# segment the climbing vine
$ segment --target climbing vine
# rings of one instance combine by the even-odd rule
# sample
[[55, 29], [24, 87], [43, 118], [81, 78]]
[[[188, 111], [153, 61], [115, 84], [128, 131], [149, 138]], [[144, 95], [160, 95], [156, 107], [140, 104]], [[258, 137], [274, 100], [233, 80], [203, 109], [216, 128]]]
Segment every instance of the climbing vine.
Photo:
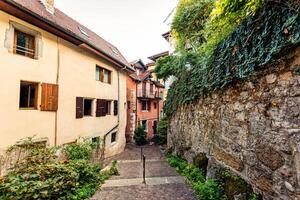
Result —
[[[180, 105], [189, 103], [210, 92], [221, 89], [234, 81], [245, 78], [252, 74], [256, 70], [262, 68], [264, 65], [276, 60], [282, 51], [293, 47], [300, 43], [300, 4], [295, 1], [284, 2], [280, 1], [277, 2], [271, 1], [264, 2], [260, 1], [247, 1], [221, 0], [219, 5], [224, 9], [219, 13], [230, 13], [234, 16], [239, 13], [243, 13], [244, 17], [230, 17], [223, 23], [225, 24], [233, 19], [237, 19], [237, 23], [232, 26], [236, 28], [222, 40], [223, 35], [214, 41], [215, 46], [211, 44], [212, 50], [205, 51], [205, 47], [216, 30], [220, 32], [220, 28], [215, 29], [211, 29], [212, 34], [206, 37], [206, 42], [199, 46], [198, 50], [184, 50], [189, 53], [181, 53], [171, 56], [167, 59], [158, 61], [158, 69], [164, 69], [165, 73], [158, 73], [161, 78], [168, 79], [167, 72], [175, 69], [173, 73], [177, 78], [168, 93], [168, 99], [165, 106], [165, 111], [167, 115], [171, 115]], [[214, 19], [218, 21], [223, 17], [227, 16], [223, 14], [216, 14], [218, 15], [207, 23], [211, 24]], [[230, 4], [227, 2], [244, 2], [244, 4]], [[217, 5], [212, 13], [218, 12]], [[229, 7], [224, 6], [221, 2], [226, 3]]]

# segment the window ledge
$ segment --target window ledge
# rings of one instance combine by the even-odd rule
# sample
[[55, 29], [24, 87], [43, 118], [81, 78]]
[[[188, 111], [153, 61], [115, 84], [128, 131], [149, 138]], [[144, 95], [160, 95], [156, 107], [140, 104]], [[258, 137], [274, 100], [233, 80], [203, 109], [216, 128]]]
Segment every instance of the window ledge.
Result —
[[35, 111], [39, 110], [36, 108], [19, 108], [19, 110], [37, 110]]
[[112, 141], [111, 146], [115, 146], [117, 143], [118, 142], [113, 142]]

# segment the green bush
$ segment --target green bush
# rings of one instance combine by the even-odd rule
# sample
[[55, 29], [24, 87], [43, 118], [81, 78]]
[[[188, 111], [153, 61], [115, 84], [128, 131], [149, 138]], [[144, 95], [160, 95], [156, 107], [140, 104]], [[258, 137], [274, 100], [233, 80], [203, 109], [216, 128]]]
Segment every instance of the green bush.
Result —
[[190, 164], [186, 161], [182, 159], [178, 156], [172, 155], [167, 155], [167, 160], [172, 167], [176, 168], [176, 171], [182, 175], [185, 176], [192, 186], [193, 188], [196, 192], [201, 200], [223, 200], [227, 199], [223, 192], [223, 189], [220, 183], [212, 179], [209, 179], [206, 181], [204, 174], [200, 169], [195, 166]]
[[63, 151], [66, 155], [69, 160], [78, 160], [82, 159], [89, 160], [91, 159], [92, 151], [94, 147], [94, 144], [91, 142], [87, 140], [85, 141], [76, 143], [67, 145], [63, 148]]
[[[55, 155], [55, 151], [42, 145], [33, 143], [31, 139], [30, 139], [21, 146], [27, 152], [25, 157], [15, 163], [11, 171], [5, 176], [0, 179], [0, 199], [7, 200], [21, 200], [44, 199], [67, 199], [76, 200], [89, 199], [96, 191], [102, 183], [112, 175], [117, 173], [116, 164], [114, 161], [113, 167], [109, 172], [101, 173], [98, 165], [91, 164], [88, 159], [90, 154], [87, 150], [88, 148], [89, 152], [91, 147], [88, 147], [87, 143], [83, 144], [79, 144], [80, 148], [75, 145], [70, 145], [73, 147], [66, 147], [70, 160], [62, 161], [58, 161]], [[20, 150], [20, 146], [15, 146], [10, 149], [10, 152], [17, 149]], [[72, 150], [78, 151], [75, 154]]]
[[162, 145], [167, 143], [167, 135], [168, 121], [166, 117], [164, 117], [159, 121], [157, 129], [158, 134], [157, 139], [158, 144]]
[[147, 144], [147, 141], [145, 129], [143, 126], [140, 126], [135, 130], [134, 135], [134, 139], [136, 144], [140, 146], [143, 145]]

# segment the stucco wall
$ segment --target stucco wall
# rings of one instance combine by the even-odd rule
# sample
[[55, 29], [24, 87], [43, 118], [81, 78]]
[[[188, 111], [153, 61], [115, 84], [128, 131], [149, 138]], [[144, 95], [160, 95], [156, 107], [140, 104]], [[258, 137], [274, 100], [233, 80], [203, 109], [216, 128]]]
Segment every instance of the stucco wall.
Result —
[[[38, 110], [19, 110], [20, 81], [22, 80], [43, 83], [56, 83], [58, 73], [59, 97], [57, 116], [57, 144], [60, 145], [66, 143], [75, 141], [78, 137], [101, 137], [118, 124], [118, 117], [112, 115], [104, 117], [85, 117], [81, 119], [76, 119], [76, 97], [84, 97], [97, 99], [118, 100], [118, 72], [114, 66], [91, 53], [89, 53], [70, 43], [58, 38], [52, 34], [48, 33], [5, 13], [0, 10], [0, 66], [1, 70], [0, 77], [1, 82], [0, 89], [0, 107], [1, 113], [0, 120], [1, 124], [0, 129], [0, 150], [2, 150], [23, 138], [30, 136], [36, 135], [36, 138], [46, 138], [51, 146], [54, 145], [55, 129], [55, 112], [43, 112], [39, 110], [39, 106], [41, 102], [41, 87], [39, 87]], [[43, 44], [43, 56], [37, 60], [32, 59], [22, 56], [12, 54], [4, 47], [5, 33], [8, 28], [10, 20], [17, 22], [41, 33]], [[126, 109], [126, 75], [122, 70], [119, 73], [120, 96], [119, 107], [119, 125], [118, 129], [117, 142], [113, 144], [110, 143], [110, 134], [107, 138], [107, 145], [106, 154], [109, 156], [122, 151], [125, 145]], [[112, 84], [106, 84], [95, 80], [95, 71], [96, 65], [98, 65], [112, 71]], [[94, 101], [94, 110], [96, 101]]]
[[201, 98], [193, 104], [182, 106], [170, 119], [168, 138], [168, 146], [191, 162], [198, 153], [205, 153], [209, 159], [208, 175], [212, 174], [216, 165], [230, 168], [253, 186], [256, 190], [264, 195], [264, 199], [300, 199], [300, 76], [300, 47], [276, 64], [266, 66], [264, 70], [259, 71], [249, 79], [235, 83], [222, 90]]
[[[40, 138], [48, 138], [48, 142], [52, 145], [54, 144], [54, 133], [55, 113], [49, 112], [41, 112], [38, 110], [19, 110], [19, 104], [20, 80], [28, 81], [52, 83], [56, 83], [57, 61], [56, 37], [19, 20], [18, 19], [0, 11], [0, 70], [1, 68], [0, 78], [1, 82], [0, 87], [0, 108], [1, 112], [0, 119], [0, 133], [1, 137], [0, 144], [0, 149], [3, 150], [8, 146], [25, 137], [36, 135]], [[40, 32], [43, 36], [44, 49], [45, 51], [43, 56], [38, 60], [31, 59], [23, 56], [11, 54], [4, 46], [6, 29], [9, 29], [9, 19], [22, 24], [23, 24]], [[39, 101], [38, 105], [40, 105], [40, 96]]]

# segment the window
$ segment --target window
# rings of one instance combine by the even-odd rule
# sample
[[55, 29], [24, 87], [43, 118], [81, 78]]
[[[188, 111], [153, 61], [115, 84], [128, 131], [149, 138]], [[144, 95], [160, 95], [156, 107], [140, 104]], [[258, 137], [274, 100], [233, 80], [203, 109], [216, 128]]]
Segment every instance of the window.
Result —
[[118, 102], [116, 99], [114, 102], [114, 116], [117, 116], [118, 114]]
[[111, 135], [111, 143], [112, 143], [116, 142], [117, 136], [117, 132], [113, 132]]
[[111, 84], [111, 71], [108, 70], [100, 67], [98, 66], [96, 66], [96, 80], [98, 81], [102, 81], [100, 82]]
[[157, 109], [157, 104], [158, 103], [154, 102], [154, 109]]
[[148, 120], [142, 120], [142, 126], [146, 132], [148, 130], [147, 121]]
[[154, 86], [152, 82], [150, 85], [150, 92], [152, 95], [153, 91]]
[[20, 88], [20, 92], [19, 107], [22, 108], [28, 108], [37, 109], [37, 105], [38, 89], [38, 83], [26, 82], [21, 81]]
[[148, 109], [148, 105], [147, 101], [142, 101], [142, 111], [147, 111]]
[[26, 33], [16, 30], [15, 29], [14, 38], [14, 53], [17, 54], [25, 56], [30, 58], [34, 58], [35, 54], [35, 37]]
[[84, 99], [84, 109], [83, 107], [84, 113], [83, 111], [84, 115], [85, 116], [92, 116], [92, 104], [93, 100], [89, 99]]
[[130, 110], [131, 108], [131, 102], [129, 101], [127, 101], [127, 109]]
[[105, 105], [106, 103], [105, 107], [106, 115], [111, 115], [111, 101], [106, 101]]

